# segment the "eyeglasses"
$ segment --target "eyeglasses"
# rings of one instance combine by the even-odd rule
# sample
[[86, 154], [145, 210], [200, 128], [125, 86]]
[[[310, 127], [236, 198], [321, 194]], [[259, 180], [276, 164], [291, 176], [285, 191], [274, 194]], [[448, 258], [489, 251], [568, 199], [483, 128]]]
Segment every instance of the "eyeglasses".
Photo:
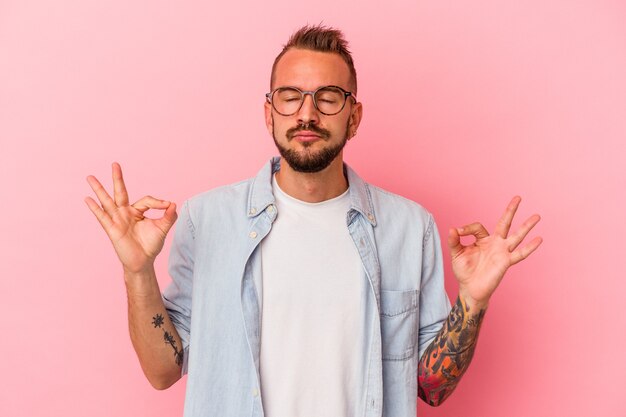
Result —
[[335, 115], [342, 111], [344, 107], [348, 97], [352, 97], [356, 102], [356, 97], [350, 92], [346, 91], [340, 87], [336, 86], [323, 86], [313, 91], [303, 91], [295, 87], [280, 87], [266, 94], [266, 99], [278, 113], [284, 116], [291, 116], [299, 111], [304, 101], [305, 95], [311, 95], [315, 108], [321, 113], [325, 115]]

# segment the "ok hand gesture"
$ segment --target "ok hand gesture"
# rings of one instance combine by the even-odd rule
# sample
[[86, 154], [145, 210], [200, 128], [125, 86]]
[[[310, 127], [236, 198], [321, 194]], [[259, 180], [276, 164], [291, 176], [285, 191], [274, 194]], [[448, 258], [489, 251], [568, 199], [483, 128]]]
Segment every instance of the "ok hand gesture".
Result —
[[[94, 176], [88, 175], [87, 181], [95, 193], [102, 206], [98, 205], [91, 197], [86, 197], [85, 201], [98, 220], [110, 239], [119, 258], [123, 265], [125, 272], [136, 273], [144, 271], [153, 265], [154, 260], [163, 247], [165, 238], [169, 230], [175, 222], [177, 217], [175, 203], [161, 200], [148, 196], [142, 198], [133, 204], [129, 205], [127, 192], [122, 175], [121, 166], [117, 163], [112, 163], [112, 172], [114, 187], [114, 199], [110, 197], [104, 188]], [[150, 209], [166, 210], [162, 218], [156, 219], [145, 218], [143, 214]]]
[[[528, 218], [517, 231], [508, 236], [513, 217], [521, 201], [521, 197], [517, 196], [512, 199], [503, 215], [500, 219], [493, 235], [489, 234], [482, 224], [474, 223], [458, 229], [453, 228], [449, 230], [448, 243], [451, 254], [453, 271], [459, 283], [459, 295], [463, 296], [466, 302], [474, 306], [485, 307], [488, 303], [489, 299], [499, 284], [508, 268], [526, 258], [542, 243], [541, 237], [536, 237], [524, 246], [517, 248], [529, 232], [540, 220], [540, 216], [536, 214]], [[460, 243], [460, 236], [474, 235], [476, 239], [472, 244], [465, 246]]]

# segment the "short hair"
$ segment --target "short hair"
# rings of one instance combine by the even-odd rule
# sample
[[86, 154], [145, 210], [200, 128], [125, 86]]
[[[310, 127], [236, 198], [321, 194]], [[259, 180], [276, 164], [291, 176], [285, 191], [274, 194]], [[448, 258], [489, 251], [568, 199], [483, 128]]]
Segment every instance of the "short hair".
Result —
[[340, 30], [318, 24], [313, 26], [305, 25], [290, 36], [288, 43], [283, 46], [283, 50], [275, 59], [272, 68], [270, 83], [270, 90], [274, 84], [275, 72], [277, 64], [283, 55], [289, 50], [293, 48], [300, 49], [305, 49], [314, 51], [335, 53], [339, 54], [348, 66], [350, 73], [350, 81], [352, 85], [353, 92], [356, 96], [357, 88], [357, 79], [356, 72], [351, 54], [348, 48], [348, 43], [345, 39], [343, 34]]

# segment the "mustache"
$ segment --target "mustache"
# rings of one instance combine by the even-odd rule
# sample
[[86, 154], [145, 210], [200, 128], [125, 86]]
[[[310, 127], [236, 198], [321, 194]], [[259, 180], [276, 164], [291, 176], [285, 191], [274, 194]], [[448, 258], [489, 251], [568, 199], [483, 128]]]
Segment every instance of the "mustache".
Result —
[[301, 125], [291, 128], [286, 132], [286, 136], [291, 140], [295, 134], [301, 131], [305, 131], [306, 130], [314, 133], [318, 135], [323, 138], [327, 138], [330, 136], [330, 132], [327, 130], [317, 126], [318, 125], [306, 123], [308, 124]]

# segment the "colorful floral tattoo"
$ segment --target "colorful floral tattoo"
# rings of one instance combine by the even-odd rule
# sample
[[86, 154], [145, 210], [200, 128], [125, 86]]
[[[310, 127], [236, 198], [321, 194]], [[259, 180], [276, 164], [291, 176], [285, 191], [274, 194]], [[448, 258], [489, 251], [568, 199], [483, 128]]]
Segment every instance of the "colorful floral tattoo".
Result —
[[451, 394], [459, 382], [461, 377], [468, 367], [473, 355], [478, 335], [485, 312], [484, 308], [474, 313], [469, 311], [469, 307], [458, 297], [442, 329], [425, 351], [419, 363], [418, 376], [418, 391], [419, 397], [432, 406], [438, 406]]

